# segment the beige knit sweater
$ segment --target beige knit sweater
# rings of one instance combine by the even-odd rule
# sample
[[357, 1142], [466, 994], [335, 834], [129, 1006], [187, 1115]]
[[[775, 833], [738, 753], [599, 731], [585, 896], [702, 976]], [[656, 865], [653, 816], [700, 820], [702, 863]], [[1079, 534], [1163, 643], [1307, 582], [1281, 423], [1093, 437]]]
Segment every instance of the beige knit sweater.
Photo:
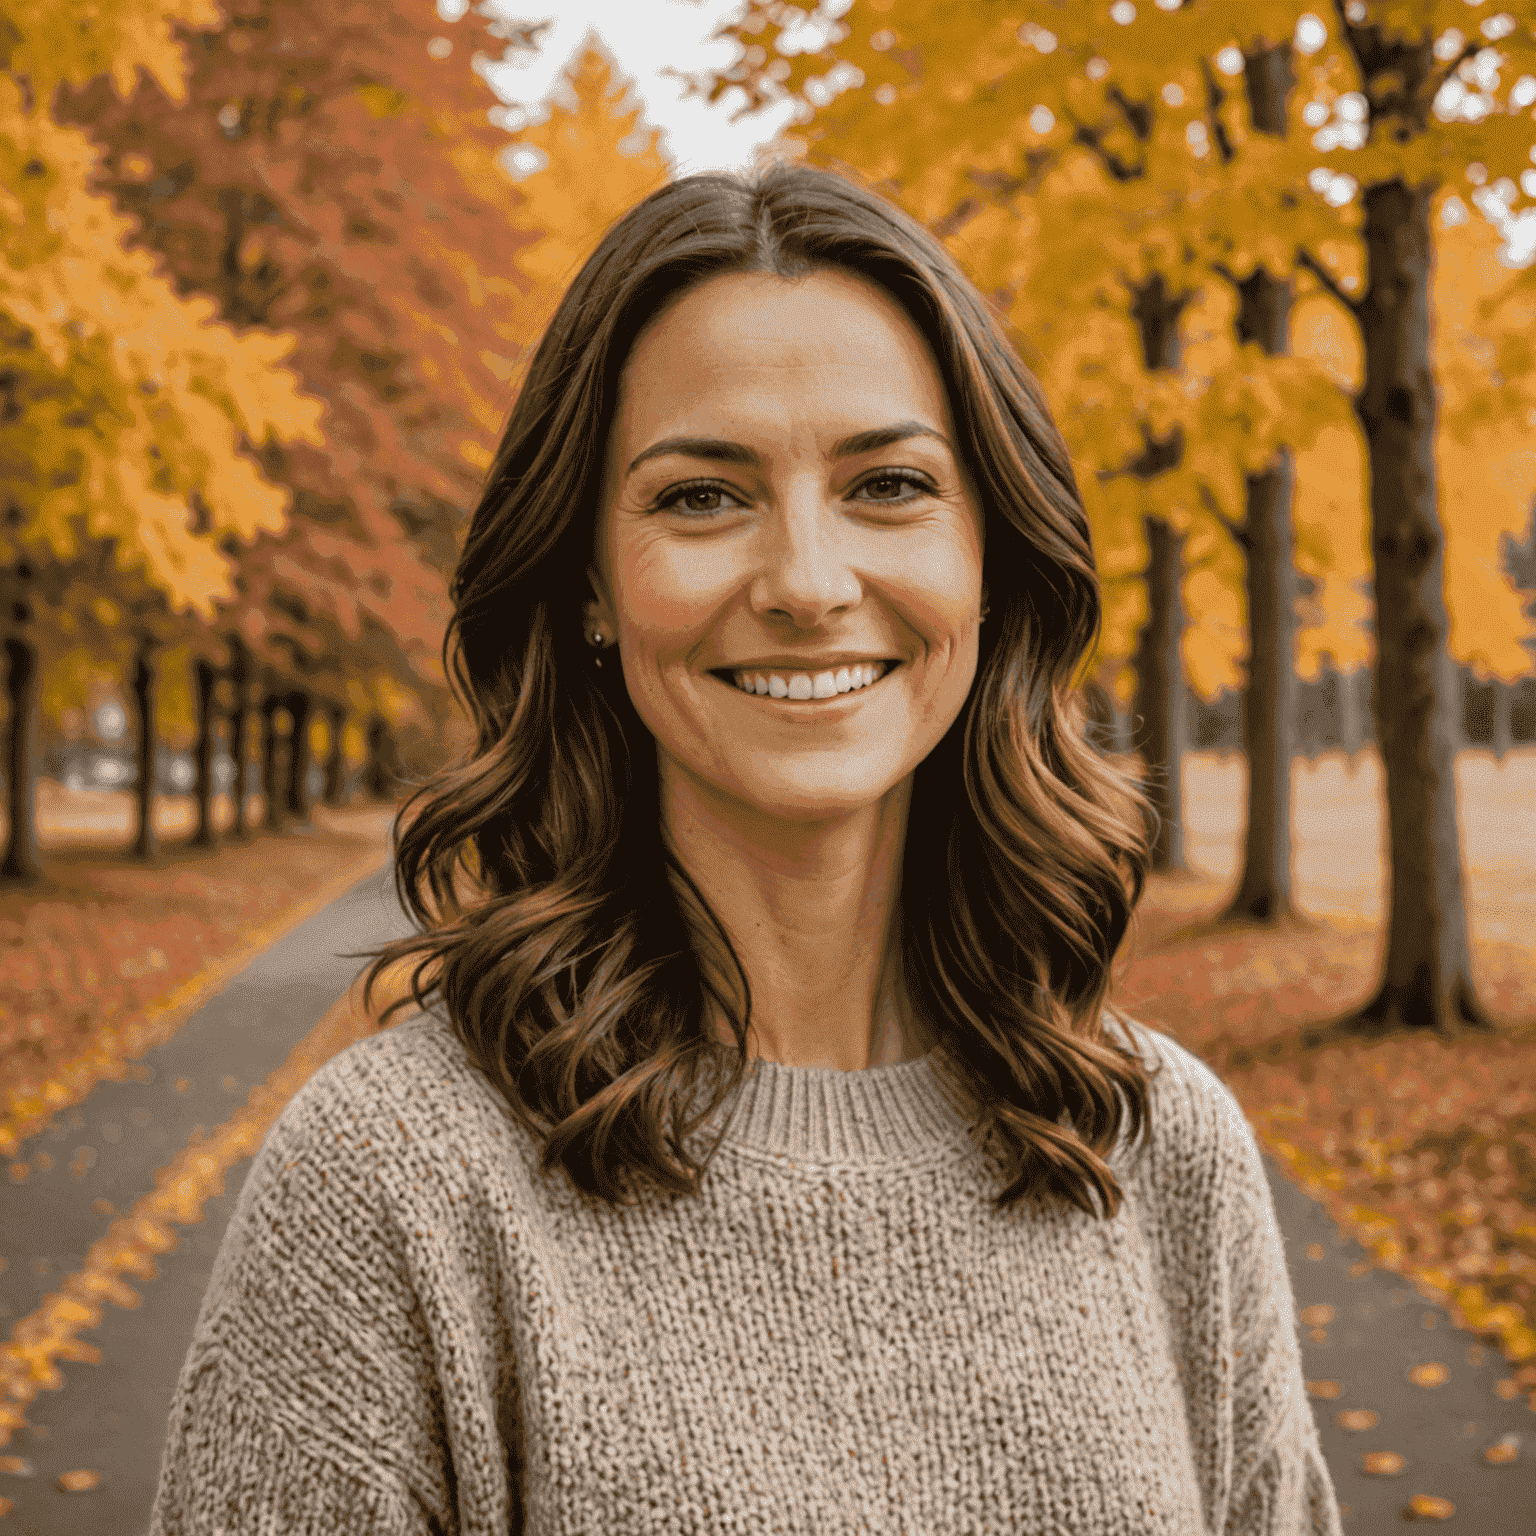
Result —
[[1029, 1536], [1340, 1536], [1340, 1515], [1304, 1389], [1291, 1284], [1256, 1141], [1231, 1093], [1204, 1064], [1164, 1035], [1136, 1026], [1144, 1055], [1162, 1055], [1149, 1145], [1111, 1152], [1126, 1198], [1116, 1218], [990, 1207], [996, 1185], [928, 1059], [854, 1072], [757, 1064], [699, 1195], [615, 1211], [536, 1171], [535, 1147], [440, 1019], [429, 1012], [352, 1046], [321, 1069], [287, 1106], [256, 1156], [220, 1249], [173, 1405], [149, 1536], [477, 1536], [656, 1533], [1025, 1533]]

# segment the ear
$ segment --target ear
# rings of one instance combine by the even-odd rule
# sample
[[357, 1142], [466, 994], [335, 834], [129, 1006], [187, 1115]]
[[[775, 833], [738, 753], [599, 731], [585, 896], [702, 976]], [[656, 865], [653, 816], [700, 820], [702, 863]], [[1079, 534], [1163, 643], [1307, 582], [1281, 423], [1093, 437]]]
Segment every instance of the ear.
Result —
[[596, 625], [612, 635], [617, 632], [617, 619], [603, 579], [595, 565], [589, 564], [586, 571], [589, 582], [596, 596], [587, 600], [583, 606], [584, 626], [589, 629]]

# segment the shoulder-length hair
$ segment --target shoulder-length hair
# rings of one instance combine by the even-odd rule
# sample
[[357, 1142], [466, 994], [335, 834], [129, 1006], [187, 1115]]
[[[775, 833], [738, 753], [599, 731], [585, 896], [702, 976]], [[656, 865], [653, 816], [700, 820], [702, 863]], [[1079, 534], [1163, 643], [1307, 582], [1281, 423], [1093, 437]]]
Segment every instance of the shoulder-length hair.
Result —
[[[1117, 1213], [1122, 1191], [1105, 1158], [1128, 1113], [1132, 1138], [1150, 1123], [1149, 1066], [1103, 1033], [1110, 969], [1149, 870], [1147, 805], [1137, 781], [1089, 742], [1077, 680], [1097, 640], [1102, 608], [1088, 525], [1067, 451], [1036, 381], [940, 241], [897, 207], [834, 173], [781, 164], [748, 178], [713, 173], [682, 177], [647, 197], [614, 225], [567, 290], [537, 348], [471, 522], [453, 580], [444, 665], [477, 730], [473, 749], [415, 791], [396, 817], [396, 887], [421, 931], [370, 953], [365, 1007], [384, 968], [412, 960], [410, 1001], [425, 1010], [439, 992], [452, 1030], [542, 1149], [541, 1173], [561, 1163], [576, 1187], [613, 1204], [634, 1204], [632, 1188], [695, 1194], [705, 1166], [682, 1143], [737, 1087], [746, 1068], [751, 989], [727, 934], [662, 837], [654, 741], [631, 703], [618, 666], [595, 669], [582, 624], [602, 474], [621, 370], [642, 327], [682, 292], [723, 273], [764, 272], [792, 280], [816, 269], [842, 269], [878, 285], [902, 307], [936, 359], [987, 524], [983, 568], [991, 607], [966, 708], [916, 773], [903, 861], [902, 967], [909, 998], [936, 1027], [935, 1066], [975, 1117], [971, 1132], [1003, 1174], [997, 1209], [1054, 1194], [1092, 1215]], [[722, 950], [741, 981], [742, 1010], [715, 985]], [[710, 995], [735, 1034], [734, 1054], [705, 1024]], [[705, 1068], [716, 1084], [702, 1111], [686, 1118]]]

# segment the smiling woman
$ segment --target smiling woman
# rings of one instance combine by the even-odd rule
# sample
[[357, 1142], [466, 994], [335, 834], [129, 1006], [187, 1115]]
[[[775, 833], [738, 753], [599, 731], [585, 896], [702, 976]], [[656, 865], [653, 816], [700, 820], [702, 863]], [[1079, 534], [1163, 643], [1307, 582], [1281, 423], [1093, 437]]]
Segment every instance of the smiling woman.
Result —
[[414, 962], [416, 1015], [328, 1062], [284, 1110], [243, 1187], [177, 1394], [153, 1533], [229, 1518], [230, 1528], [389, 1532], [1010, 1530], [1118, 1536], [1337, 1534], [1339, 1515], [1304, 1391], [1288, 1275], [1256, 1141], [1230, 1092], [1188, 1051], [1104, 1007], [1112, 963], [1147, 872], [1145, 805], [1135, 784], [1088, 743], [1076, 684], [1097, 634], [1100, 600], [1086, 521], [1062, 436], [983, 301], [935, 239], [890, 204], [827, 172], [780, 166], [756, 178], [684, 177], [626, 214], [573, 281], [534, 357], [462, 549], [446, 659], [478, 731], [468, 759], [421, 788], [399, 819], [396, 880], [422, 931], [383, 950], [369, 975]]

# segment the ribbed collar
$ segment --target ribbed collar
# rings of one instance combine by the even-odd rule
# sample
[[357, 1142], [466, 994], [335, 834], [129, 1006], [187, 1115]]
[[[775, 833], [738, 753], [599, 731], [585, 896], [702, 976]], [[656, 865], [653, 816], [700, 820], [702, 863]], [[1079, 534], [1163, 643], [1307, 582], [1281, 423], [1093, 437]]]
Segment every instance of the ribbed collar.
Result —
[[953, 1144], [965, 1134], [968, 1123], [939, 1074], [931, 1052], [916, 1060], [854, 1071], [788, 1065], [760, 1058], [750, 1063], [738, 1093], [702, 1128], [712, 1141], [722, 1118], [729, 1117], [721, 1145], [810, 1163], [873, 1164], [896, 1159], [909, 1160]]

